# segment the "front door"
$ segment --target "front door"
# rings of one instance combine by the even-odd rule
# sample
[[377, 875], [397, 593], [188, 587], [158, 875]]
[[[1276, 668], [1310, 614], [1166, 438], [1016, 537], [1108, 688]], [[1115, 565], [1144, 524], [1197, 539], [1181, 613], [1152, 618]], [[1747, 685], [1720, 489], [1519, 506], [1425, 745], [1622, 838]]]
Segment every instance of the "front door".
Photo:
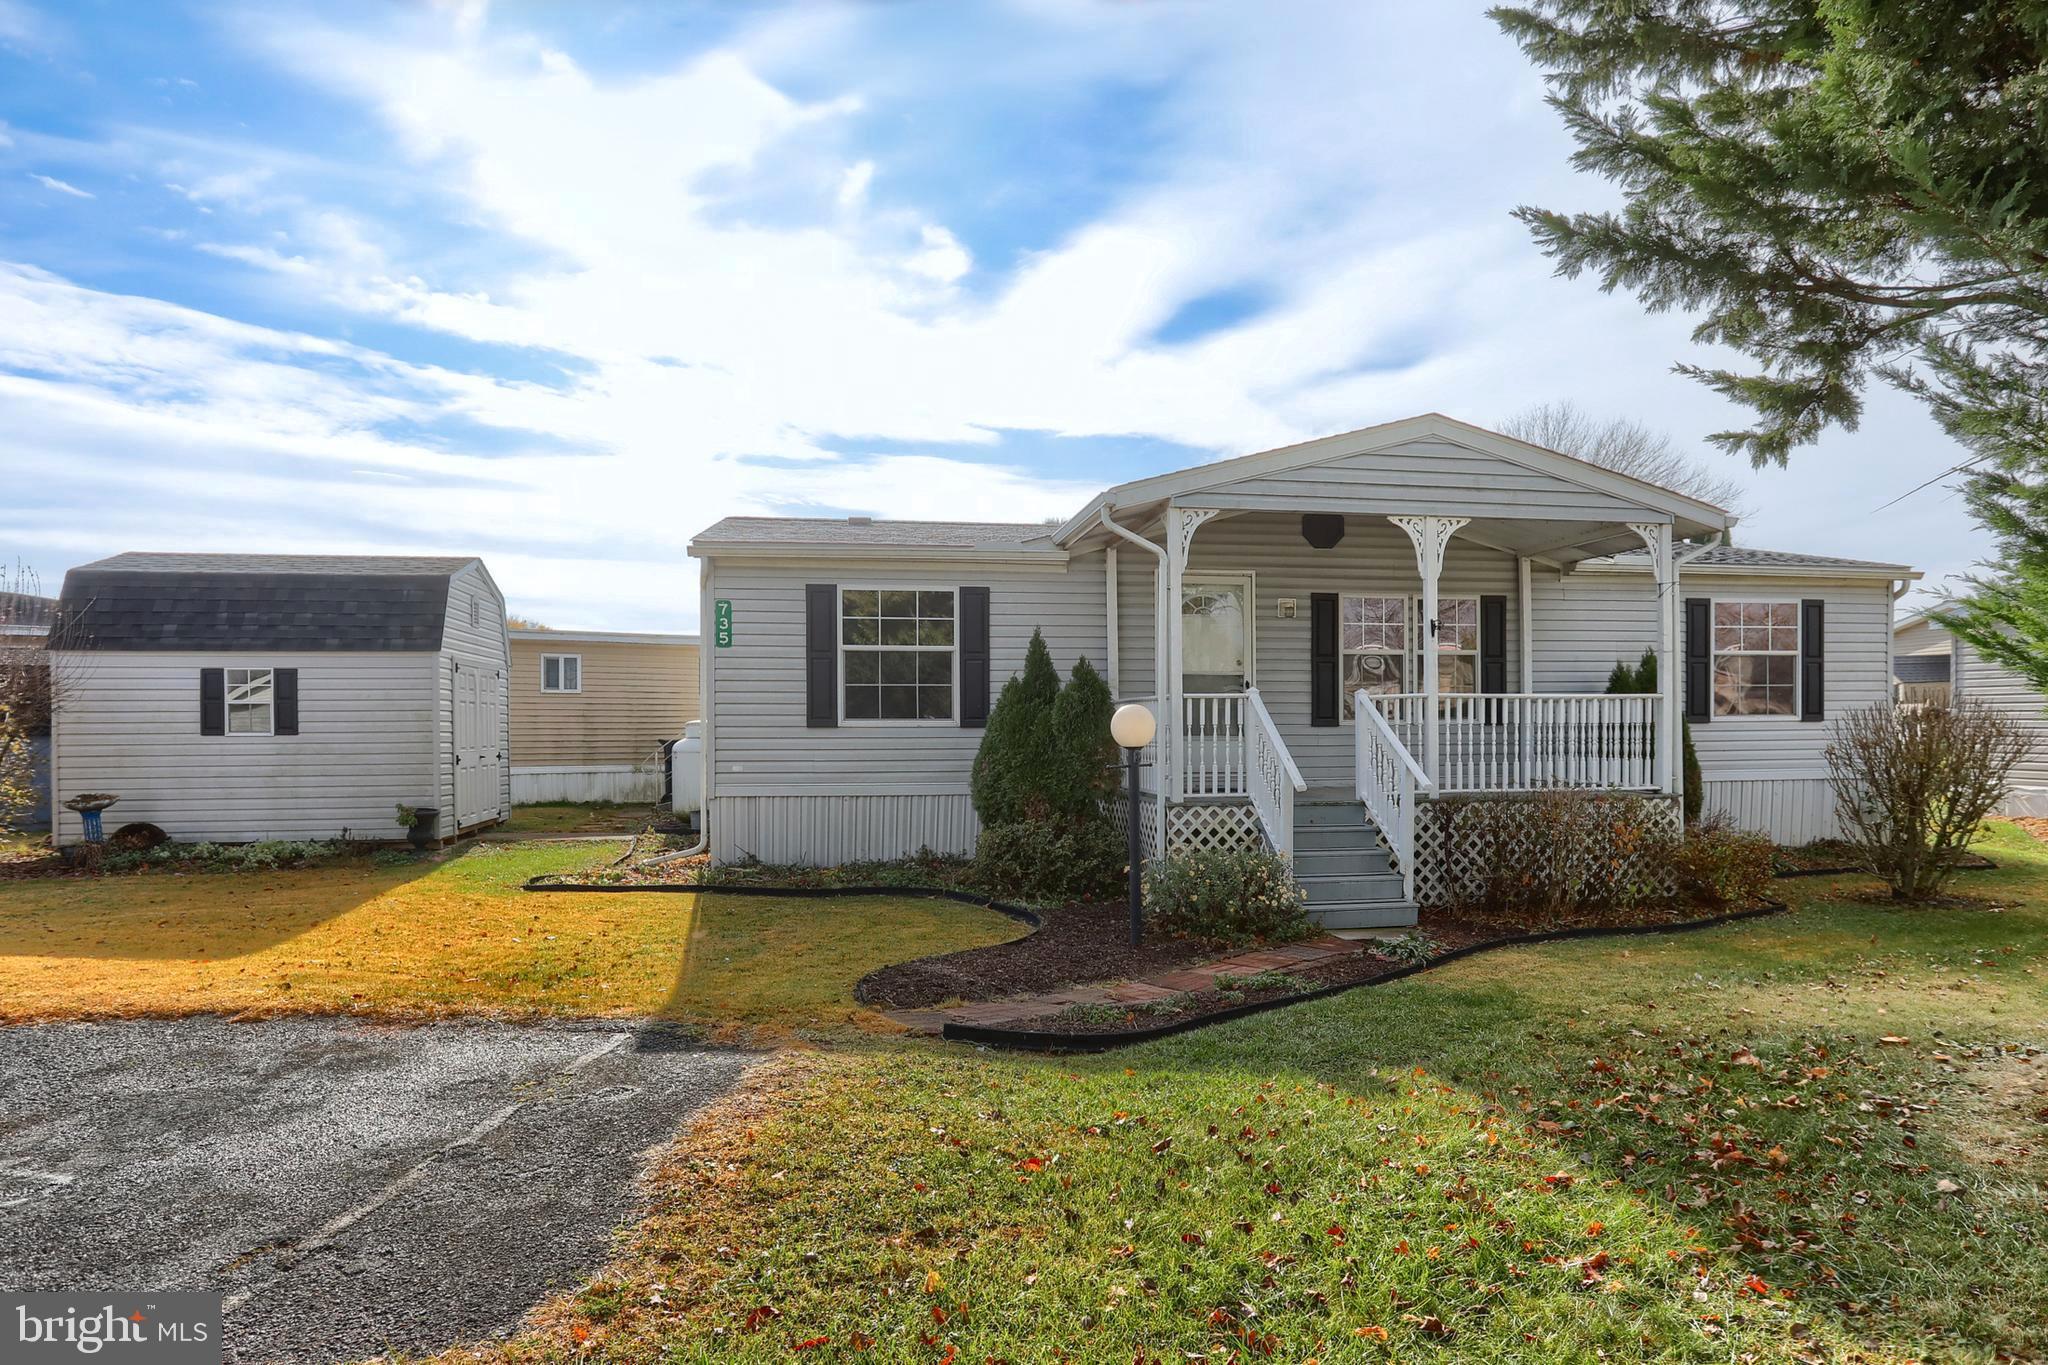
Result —
[[1191, 575], [1184, 578], [1181, 597], [1183, 648], [1182, 685], [1184, 693], [1240, 693], [1254, 681], [1254, 590], [1251, 575]]

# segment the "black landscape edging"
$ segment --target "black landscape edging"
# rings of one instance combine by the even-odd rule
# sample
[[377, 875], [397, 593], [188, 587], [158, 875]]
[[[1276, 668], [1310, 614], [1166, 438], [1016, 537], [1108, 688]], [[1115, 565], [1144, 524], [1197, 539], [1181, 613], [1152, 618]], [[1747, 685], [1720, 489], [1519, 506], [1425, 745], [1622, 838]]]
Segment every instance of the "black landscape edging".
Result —
[[546, 882], [543, 875], [523, 882], [520, 889], [529, 892], [572, 893], [672, 893], [757, 895], [784, 898], [822, 898], [896, 896], [947, 900], [989, 909], [1035, 929], [1043, 928], [1043, 918], [1038, 912], [970, 892], [938, 887], [898, 886], [802, 887], [712, 883], [621, 883], [587, 884]]
[[1257, 1002], [1170, 1023], [1116, 1033], [1078, 1034], [949, 1023], [943, 1025], [943, 1039], [1021, 1051], [1054, 1052], [1099, 1052], [1158, 1039], [1276, 1009], [1327, 998], [1350, 990], [1382, 985], [1483, 952], [1502, 948], [1572, 940], [1688, 932], [1784, 913], [1790, 908], [1785, 902], [1768, 901], [1762, 906], [1675, 924], [1575, 928], [1503, 937], [1456, 948], [1424, 962], [1404, 965], [1367, 980], [1342, 983], [1286, 997]]
[[[1788, 879], [1823, 876], [1848, 875], [1872, 875], [1866, 867], [1843, 865], [1832, 867], [1810, 868], [1795, 868], [1773, 872], [1773, 879]], [[1985, 871], [1998, 870], [2000, 865], [1983, 855], [1972, 854], [1980, 861], [1958, 864], [1956, 871]]]

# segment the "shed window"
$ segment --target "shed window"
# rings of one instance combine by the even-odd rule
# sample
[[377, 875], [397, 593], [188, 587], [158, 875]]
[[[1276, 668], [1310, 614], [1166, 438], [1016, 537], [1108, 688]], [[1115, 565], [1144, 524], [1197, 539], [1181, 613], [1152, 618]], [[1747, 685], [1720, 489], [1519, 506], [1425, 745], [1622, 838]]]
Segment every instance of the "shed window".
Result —
[[541, 690], [545, 693], [580, 693], [581, 674], [579, 654], [543, 654], [541, 658]]
[[957, 645], [955, 593], [949, 589], [906, 589], [848, 588], [841, 592], [842, 719], [849, 721], [949, 721], [954, 717]]
[[274, 675], [270, 668], [229, 668], [224, 670], [225, 698], [225, 728], [228, 734], [271, 735], [274, 729]]
[[1798, 602], [1714, 601], [1713, 608], [1713, 712], [1715, 716], [1796, 716], [1799, 661], [1799, 606]]

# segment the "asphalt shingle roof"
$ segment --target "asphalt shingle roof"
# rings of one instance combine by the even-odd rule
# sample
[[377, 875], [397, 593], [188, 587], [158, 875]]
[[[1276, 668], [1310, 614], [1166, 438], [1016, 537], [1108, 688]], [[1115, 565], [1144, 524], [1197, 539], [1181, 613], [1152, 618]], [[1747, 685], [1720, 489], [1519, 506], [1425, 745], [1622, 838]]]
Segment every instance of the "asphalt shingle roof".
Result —
[[[1864, 570], [1903, 569], [1907, 566], [1887, 562], [1859, 560], [1720, 544], [1684, 561], [1686, 569], [1723, 568], [1844, 568]], [[1630, 550], [1611, 556], [1614, 563], [1641, 562], [1647, 560], [1648, 550]]]
[[1895, 656], [1893, 661], [1895, 678], [1902, 683], [1946, 683], [1951, 681], [1952, 656], [1946, 653]]
[[318, 573], [344, 575], [451, 575], [477, 560], [471, 557], [135, 552], [125, 552], [80, 566], [81, 570], [109, 570], [175, 573], [271, 574], [276, 573]]
[[135, 553], [118, 555], [69, 571], [57, 604], [52, 636], [63, 648], [105, 650], [284, 651], [436, 651], [441, 647], [451, 574], [476, 561], [467, 558], [270, 555], [190, 555]]
[[1050, 538], [1057, 527], [1054, 523], [1008, 523], [827, 518], [737, 516], [725, 518], [697, 534], [696, 540], [721, 544], [860, 545], [954, 548], [966, 548], [994, 544], [1016, 546]]

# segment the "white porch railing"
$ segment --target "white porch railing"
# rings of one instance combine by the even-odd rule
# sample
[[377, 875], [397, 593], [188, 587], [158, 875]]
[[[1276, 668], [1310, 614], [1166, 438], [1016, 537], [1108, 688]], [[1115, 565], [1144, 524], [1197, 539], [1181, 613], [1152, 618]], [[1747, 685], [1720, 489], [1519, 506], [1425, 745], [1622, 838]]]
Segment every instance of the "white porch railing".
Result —
[[1274, 851], [1289, 859], [1293, 853], [1295, 794], [1306, 790], [1306, 785], [1257, 689], [1252, 688], [1243, 693], [1244, 739], [1242, 749], [1249, 775], [1251, 800]]
[[1354, 726], [1356, 793], [1380, 831], [1404, 880], [1404, 895], [1412, 903], [1415, 889], [1415, 821], [1417, 794], [1429, 791], [1433, 784], [1369, 695], [1361, 690], [1354, 698], [1356, 721]]
[[1182, 753], [1184, 765], [1180, 790], [1182, 797], [1244, 796], [1249, 792], [1248, 775], [1246, 700], [1249, 693], [1189, 693], [1181, 698], [1185, 741]]
[[[1659, 699], [1655, 694], [1545, 694], [1442, 694], [1438, 700], [1438, 769], [1435, 788], [1443, 793], [1532, 791], [1571, 787], [1652, 790], [1657, 786], [1655, 738]], [[1426, 751], [1424, 693], [1366, 694], [1397, 740], [1410, 752]]]

